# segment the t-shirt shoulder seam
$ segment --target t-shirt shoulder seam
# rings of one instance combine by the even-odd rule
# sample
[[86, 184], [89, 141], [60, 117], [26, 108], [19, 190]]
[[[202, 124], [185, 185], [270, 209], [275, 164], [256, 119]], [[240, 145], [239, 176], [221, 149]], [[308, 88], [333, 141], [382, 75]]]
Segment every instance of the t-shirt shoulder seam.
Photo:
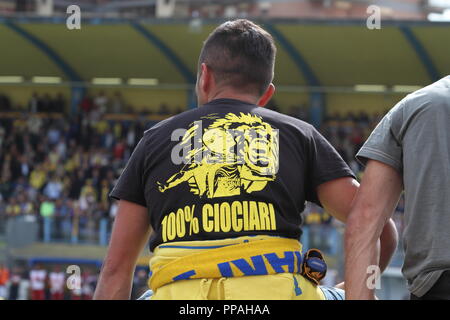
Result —
[[386, 158], [393, 161], [398, 165], [400, 165], [401, 164], [399, 160], [396, 159], [392, 156], [382, 151], [371, 147], [363, 146], [356, 156], [361, 157], [367, 157], [363, 154], [365, 150], [376, 154]]

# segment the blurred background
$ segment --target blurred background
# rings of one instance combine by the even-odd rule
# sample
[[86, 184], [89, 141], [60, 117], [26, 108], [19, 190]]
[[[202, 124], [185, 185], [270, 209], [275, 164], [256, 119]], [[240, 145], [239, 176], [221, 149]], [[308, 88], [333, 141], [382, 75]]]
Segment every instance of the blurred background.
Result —
[[[117, 207], [108, 194], [144, 131], [161, 120], [196, 106], [194, 90], [197, 59], [203, 41], [216, 26], [227, 19], [250, 18], [266, 28], [276, 40], [278, 51], [274, 82], [278, 90], [268, 107], [312, 123], [336, 148], [360, 178], [362, 169], [353, 156], [384, 114], [407, 94], [450, 74], [450, 0], [351, 1], [325, 0], [226, 0], [222, 1], [206, 0], [0, 0], [0, 297], [8, 299], [91, 299], [102, 261], [105, 254]], [[305, 213], [302, 241], [305, 248], [321, 248], [330, 267], [324, 284], [333, 285], [343, 280], [343, 226], [317, 206], [308, 203]], [[400, 272], [403, 259], [400, 241], [396, 255], [383, 277], [378, 296], [383, 299], [407, 299], [406, 283]], [[146, 289], [150, 253], [146, 250], [139, 261], [134, 280], [133, 299]], [[66, 22], [73, 12], [67, 13], [69, 5], [77, 5], [81, 10], [81, 29], [68, 29]], [[65, 281], [71, 281], [71, 273], [66, 272], [69, 265], [79, 266], [78, 290], [68, 290]], [[380, 28], [368, 28], [368, 21], [374, 12], [381, 14]], [[403, 199], [393, 217], [402, 233]]]

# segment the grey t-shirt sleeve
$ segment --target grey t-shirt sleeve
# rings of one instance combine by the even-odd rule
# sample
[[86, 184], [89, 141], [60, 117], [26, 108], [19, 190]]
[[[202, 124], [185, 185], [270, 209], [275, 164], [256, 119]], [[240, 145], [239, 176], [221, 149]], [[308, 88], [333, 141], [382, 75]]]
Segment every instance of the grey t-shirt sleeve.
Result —
[[387, 113], [374, 130], [356, 156], [356, 157], [364, 166], [368, 160], [376, 160], [391, 166], [401, 173], [403, 168], [402, 162], [403, 154], [402, 149], [401, 134], [403, 123], [403, 110], [405, 102], [404, 99]]

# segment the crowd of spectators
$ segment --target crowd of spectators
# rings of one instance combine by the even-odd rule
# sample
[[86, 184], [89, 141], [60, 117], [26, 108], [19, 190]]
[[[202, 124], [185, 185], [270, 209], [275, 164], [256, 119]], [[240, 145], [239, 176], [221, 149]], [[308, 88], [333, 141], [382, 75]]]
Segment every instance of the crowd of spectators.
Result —
[[94, 238], [101, 218], [114, 219], [115, 204], [109, 200], [108, 194], [130, 155], [149, 123], [138, 117], [136, 121], [109, 121], [104, 119], [105, 107], [103, 100], [96, 97], [88, 108], [82, 108], [78, 116], [68, 117], [60, 113], [50, 117], [42, 117], [34, 111], [51, 111], [43, 108], [40, 97], [34, 94], [29, 103], [30, 111], [18, 118], [0, 118], [0, 218], [23, 216], [41, 221], [46, 217], [53, 217], [56, 224], [54, 238], [66, 239], [74, 235], [90, 238]]

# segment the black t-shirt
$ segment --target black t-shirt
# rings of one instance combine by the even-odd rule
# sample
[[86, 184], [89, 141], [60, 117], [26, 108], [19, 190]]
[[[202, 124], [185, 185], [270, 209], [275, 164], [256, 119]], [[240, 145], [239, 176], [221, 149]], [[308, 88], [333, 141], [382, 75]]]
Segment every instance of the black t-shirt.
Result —
[[272, 235], [298, 239], [301, 235], [302, 213], [306, 200], [320, 204], [316, 192], [317, 187], [324, 182], [343, 177], [354, 177], [353, 173], [335, 150], [314, 127], [298, 119], [248, 103], [231, 99], [216, 99], [199, 108], [185, 112], [160, 122], [145, 132], [111, 194], [113, 198], [126, 200], [147, 207], [154, 232], [150, 240], [150, 250], [165, 242], [222, 239], [248, 235]]

